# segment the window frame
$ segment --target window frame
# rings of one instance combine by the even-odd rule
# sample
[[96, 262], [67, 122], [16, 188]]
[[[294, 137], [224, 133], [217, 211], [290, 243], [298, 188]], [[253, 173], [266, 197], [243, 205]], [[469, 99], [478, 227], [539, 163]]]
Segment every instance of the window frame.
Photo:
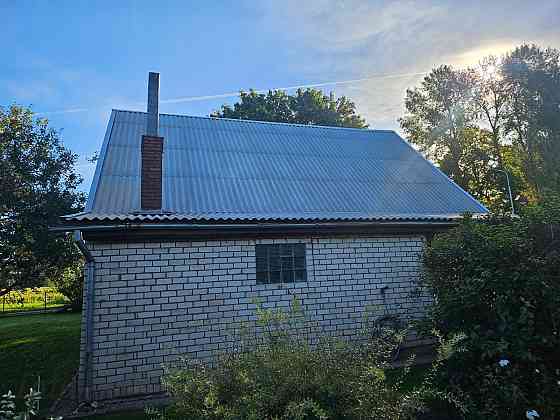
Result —
[[[255, 255], [256, 263], [255, 268], [257, 285], [284, 284], [307, 282], [306, 242], [288, 242], [286, 243], [264, 243], [255, 245]], [[263, 265], [263, 259], [265, 260]]]

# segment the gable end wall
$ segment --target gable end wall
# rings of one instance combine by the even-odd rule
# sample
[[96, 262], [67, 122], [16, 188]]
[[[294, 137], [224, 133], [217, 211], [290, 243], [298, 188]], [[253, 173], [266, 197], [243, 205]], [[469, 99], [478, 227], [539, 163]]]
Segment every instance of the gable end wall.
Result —
[[[426, 292], [417, 293], [421, 254], [424, 242], [423, 236], [387, 236], [383, 237], [361, 237], [179, 242], [89, 243], [95, 262], [93, 346], [91, 377], [91, 399], [95, 400], [161, 392], [160, 380], [163, 363], [171, 362], [182, 354], [204, 359], [232, 345], [229, 331], [233, 322], [254, 320], [255, 297], [266, 307], [289, 307], [293, 295], [297, 295], [307, 316], [320, 324], [324, 330], [342, 337], [353, 337], [360, 326], [366, 306], [373, 305], [389, 313], [414, 318], [421, 317], [430, 298]], [[257, 285], [255, 278], [255, 243], [306, 242], [307, 282], [273, 285]], [[82, 353], [78, 388], [83, 398], [85, 372], [84, 357], [85, 341], [82, 337]], [[380, 290], [387, 285], [384, 299]]]

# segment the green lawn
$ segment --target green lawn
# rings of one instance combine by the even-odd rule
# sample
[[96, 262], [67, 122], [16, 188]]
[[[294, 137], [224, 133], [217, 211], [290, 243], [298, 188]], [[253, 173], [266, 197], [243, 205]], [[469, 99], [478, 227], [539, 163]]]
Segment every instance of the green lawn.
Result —
[[[46, 314], [11, 316], [0, 317], [0, 393], [4, 393], [10, 390], [20, 397], [27, 393], [30, 386], [35, 386], [39, 374], [41, 378], [41, 389], [44, 399], [41, 403], [41, 409], [48, 409], [53, 402], [57, 399], [65, 387], [70, 381], [79, 363], [80, 319], [82, 314], [76, 313], [59, 313], [55, 314]], [[91, 417], [92, 420], [141, 420], [146, 418], [142, 411], [131, 411], [108, 415]]]
[[37, 381], [37, 375], [41, 376], [41, 389], [45, 400], [41, 407], [47, 407], [58, 397], [66, 385], [70, 382], [72, 375], [77, 368], [79, 359], [80, 319], [81, 314], [73, 313], [62, 313], [58, 314], [26, 315], [6, 317], [0, 317], [0, 392], [11, 390], [19, 397], [25, 394]]

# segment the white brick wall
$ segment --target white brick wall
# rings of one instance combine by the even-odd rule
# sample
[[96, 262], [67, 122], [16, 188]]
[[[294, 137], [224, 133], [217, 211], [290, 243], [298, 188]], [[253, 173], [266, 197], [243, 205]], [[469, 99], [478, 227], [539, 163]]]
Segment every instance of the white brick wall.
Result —
[[[163, 242], [99, 244], [89, 243], [96, 262], [94, 296], [94, 315], [92, 371], [93, 399], [113, 398], [130, 394], [158, 392], [163, 363], [171, 361], [183, 353], [202, 358], [231, 345], [229, 330], [234, 322], [254, 320], [254, 299], [258, 297], [265, 307], [288, 307], [293, 295], [297, 295], [307, 316], [318, 322], [324, 330], [343, 336], [355, 334], [367, 305], [377, 305], [392, 314], [398, 313], [408, 317], [421, 317], [428, 296], [416, 294], [423, 238], [419, 236], [317, 238], [231, 241]], [[307, 282], [271, 285], [256, 285], [255, 243], [306, 242]], [[385, 299], [379, 289], [386, 287]]]

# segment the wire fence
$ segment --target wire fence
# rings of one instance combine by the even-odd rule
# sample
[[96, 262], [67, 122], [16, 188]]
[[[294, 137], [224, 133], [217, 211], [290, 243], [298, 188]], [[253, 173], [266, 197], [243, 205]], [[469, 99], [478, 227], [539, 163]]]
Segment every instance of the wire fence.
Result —
[[1, 313], [2, 313], [37, 310], [45, 310], [64, 306], [68, 304], [68, 299], [55, 289], [48, 287], [42, 287], [31, 289], [31, 288], [20, 291], [13, 291], [5, 295], [0, 298], [0, 305]]

